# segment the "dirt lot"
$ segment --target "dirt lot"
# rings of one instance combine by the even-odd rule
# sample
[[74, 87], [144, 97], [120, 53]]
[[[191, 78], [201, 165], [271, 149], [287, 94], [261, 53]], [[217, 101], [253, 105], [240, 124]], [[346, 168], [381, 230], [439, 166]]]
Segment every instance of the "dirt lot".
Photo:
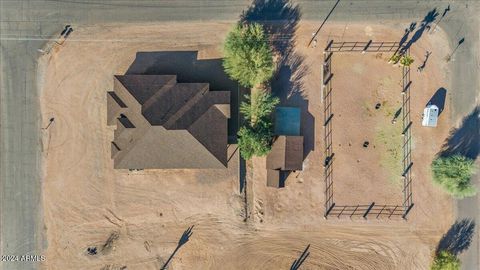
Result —
[[[43, 130], [45, 169], [43, 197], [48, 244], [44, 269], [100, 269], [108, 265], [117, 267], [126, 266], [130, 269], [159, 269], [174, 250], [183, 231], [194, 224], [192, 239], [182, 246], [171, 262], [170, 269], [287, 269], [307, 245], [311, 244], [309, 256], [302, 267], [308, 269], [427, 269], [436, 243], [451, 223], [452, 202], [437, 188], [431, 185], [428, 165], [448, 132], [448, 111], [443, 112], [437, 129], [420, 128], [419, 122], [423, 106], [440, 86], [449, 89], [443, 58], [448, 48], [439, 45], [444, 43], [441, 32], [423, 37], [411, 48], [417, 64], [423, 59], [424, 50], [436, 43], [436, 48], [423, 73], [413, 72], [412, 111], [414, 126], [414, 208], [408, 221], [358, 221], [323, 219], [324, 188], [323, 177], [322, 105], [320, 92], [322, 48], [328, 38], [348, 40], [399, 40], [406, 24], [364, 25], [330, 25], [323, 29], [316, 48], [306, 48], [306, 44], [319, 23], [301, 23], [299, 28], [296, 55], [303, 59], [300, 64], [302, 75], [295, 77], [298, 71], [292, 63], [290, 70], [291, 79], [280, 76], [273, 85], [286, 85], [285, 90], [296, 88], [296, 94], [282, 100], [285, 104], [303, 106], [302, 126], [308, 151], [302, 173], [291, 175], [284, 189], [265, 188], [265, 159], [254, 159], [249, 178], [249, 206], [252, 210], [252, 217], [245, 224], [243, 199], [238, 190], [237, 157], [233, 157], [227, 170], [170, 170], [133, 172], [113, 170], [109, 144], [114, 131], [106, 125], [106, 91], [112, 88], [114, 74], [123, 74], [131, 69], [142, 70], [137, 64], [148, 63], [148, 59], [138, 62], [138, 52], [199, 51], [197, 57], [218, 68], [221, 43], [232, 22], [207, 23], [198, 22], [187, 24], [78, 26], [64, 45], [55, 48], [41, 59], [44, 70], [41, 98], [44, 127], [51, 117], [55, 119], [48, 129]], [[381, 59], [350, 65], [346, 58], [333, 64], [357, 72], [377, 72], [378, 76], [365, 83], [376, 84], [384, 75]], [[114, 231], [120, 234], [111, 251], [94, 256], [86, 255], [86, 247], [101, 246]], [[374, 179], [379, 198], [385, 198], [397, 187], [387, 180]], [[353, 199], [360, 194], [370, 195], [364, 186], [350, 184], [345, 199]], [[341, 90], [340, 76], [349, 77], [346, 72], [338, 72], [335, 83], [339, 91], [334, 100], [340, 101], [351, 94]], [[360, 138], [364, 130], [348, 129], [352, 138]], [[366, 107], [352, 106], [342, 116], [353, 113]], [[364, 96], [369, 106], [376, 96], [372, 94]], [[355, 141], [355, 155], [364, 150]], [[228, 85], [227, 81], [219, 80], [218, 85]], [[172, 66], [180, 60], [170, 59]], [[358, 76], [359, 83], [364, 83], [363, 77]], [[375, 140], [373, 130], [368, 134]], [[350, 88], [347, 80], [343, 88]], [[335, 192], [341, 193], [342, 185]]]
[[[400, 93], [402, 89], [402, 69], [388, 64], [389, 53], [379, 54], [374, 53], [362, 54], [358, 52], [352, 53], [337, 53], [332, 56], [332, 71], [334, 75], [332, 86], [332, 108], [334, 115], [333, 124], [333, 146], [335, 157], [333, 164], [334, 202], [341, 205], [369, 204], [371, 203], [396, 205], [402, 203], [402, 135], [402, 119], [401, 114], [396, 123], [391, 124], [396, 112], [402, 108], [402, 97]], [[363, 147], [364, 142], [370, 143], [367, 147]], [[377, 103], [381, 106], [376, 109]]]

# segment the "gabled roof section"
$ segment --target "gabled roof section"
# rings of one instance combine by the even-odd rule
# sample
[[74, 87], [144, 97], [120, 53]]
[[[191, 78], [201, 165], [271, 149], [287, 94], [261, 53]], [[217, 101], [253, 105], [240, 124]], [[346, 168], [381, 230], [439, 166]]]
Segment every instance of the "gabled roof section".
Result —
[[147, 100], [157, 93], [158, 91], [164, 87], [168, 88], [176, 84], [176, 75], [137, 75], [114, 75], [114, 78], [118, 80], [130, 93], [140, 104], [144, 104]]
[[177, 130], [169, 131], [160, 126], [150, 126], [142, 135], [133, 147], [123, 156], [119, 155], [114, 162], [114, 168], [119, 169], [203, 169], [207, 168], [214, 169], [221, 169], [227, 166], [220, 161], [203, 145], [198, 141], [186, 130]]
[[303, 156], [303, 136], [279, 136], [275, 141], [272, 146], [271, 150], [267, 157], [267, 169], [280, 170], [302, 170]]
[[[182, 84], [177, 84], [170, 88], [163, 95], [154, 97], [154, 101], [150, 103], [148, 107], [142, 106], [142, 113], [147, 120], [153, 125], [163, 125], [169, 122], [173, 122], [180, 117], [191, 108], [196, 105], [209, 90], [209, 85], [206, 83], [180, 83]], [[168, 124], [164, 126], [167, 128]]]
[[211, 106], [201, 117], [191, 125], [189, 126], [188, 130], [193, 137], [197, 140], [207, 149], [225, 166], [227, 166], [227, 121], [222, 121], [222, 119], [226, 119], [223, 113], [214, 106]]

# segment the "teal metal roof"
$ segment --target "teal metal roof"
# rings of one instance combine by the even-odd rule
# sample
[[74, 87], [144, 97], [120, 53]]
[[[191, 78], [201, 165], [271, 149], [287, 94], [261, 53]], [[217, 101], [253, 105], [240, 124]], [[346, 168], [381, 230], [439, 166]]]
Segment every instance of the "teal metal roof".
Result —
[[301, 112], [300, 108], [294, 107], [277, 107], [275, 111], [275, 135], [297, 136], [300, 135]]

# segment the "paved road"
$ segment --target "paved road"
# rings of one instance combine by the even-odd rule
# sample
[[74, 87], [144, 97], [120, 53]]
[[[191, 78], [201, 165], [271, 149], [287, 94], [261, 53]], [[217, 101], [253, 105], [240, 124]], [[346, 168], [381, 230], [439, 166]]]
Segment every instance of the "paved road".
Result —
[[[66, 24], [71, 25], [117, 22], [127, 22], [181, 20], [236, 20], [242, 10], [250, 4], [251, 0], [192, 0], [188, 1], [176, 0], [103, 0], [57, 0], [0, 0], [0, 157], [0, 254], [41, 254], [41, 249], [45, 244], [41, 233], [43, 229], [40, 192], [40, 133], [38, 93], [36, 86], [36, 68], [37, 50]], [[452, 9], [440, 25], [447, 31], [452, 46], [462, 37], [467, 40], [456, 52], [452, 63], [455, 94], [453, 98], [453, 118], [457, 119], [469, 112], [477, 101], [472, 98], [478, 93], [479, 85], [478, 76], [479, 26], [478, 21], [479, 1], [409, 0], [362, 0], [348, 1], [342, 0], [328, 20], [347, 21], [365, 20], [375, 22], [392, 19], [413, 20], [420, 21], [428, 11], [436, 7], [441, 11], [450, 3]], [[312, 1], [295, 1], [301, 5], [304, 19], [323, 20], [336, 1]], [[475, 251], [473, 247], [464, 257], [466, 269], [478, 269], [478, 236]], [[38, 265], [33, 263], [0, 264], [3, 270], [30, 269], [37, 269]], [[467, 206], [459, 205], [459, 212], [478, 217], [478, 198]], [[473, 209], [471, 213], [463, 210]], [[470, 208], [471, 204], [477, 208]]]
[[[475, 233], [473, 237], [473, 240], [469, 249], [460, 256], [463, 264], [461, 269], [468, 270], [475, 269], [479, 269], [480, 261], [480, 255], [479, 251], [480, 243], [479, 230], [478, 226], [480, 225], [480, 208], [478, 207], [480, 204], [480, 199], [478, 195], [477, 196], [460, 200], [457, 205], [457, 220], [468, 219], [474, 219], [476, 226]], [[477, 189], [480, 190], [480, 173], [474, 177], [477, 184]], [[477, 162], [478, 164], [480, 166], [480, 162]]]

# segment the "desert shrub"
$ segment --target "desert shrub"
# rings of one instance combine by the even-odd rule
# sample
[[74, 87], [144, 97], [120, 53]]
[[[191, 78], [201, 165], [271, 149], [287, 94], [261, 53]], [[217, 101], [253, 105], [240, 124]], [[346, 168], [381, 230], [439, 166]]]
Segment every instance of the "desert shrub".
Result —
[[474, 164], [474, 160], [461, 155], [454, 155], [446, 157], [439, 157], [432, 162], [433, 181], [440, 185], [447, 192], [457, 198], [461, 198], [473, 196], [476, 194], [476, 188], [471, 182], [471, 177], [474, 173], [476, 169]]
[[272, 51], [270, 47], [265, 33], [262, 26], [256, 23], [250, 24], [238, 24], [229, 33], [224, 44], [224, 51], [223, 66], [227, 74], [233, 79], [237, 81], [244, 87], [252, 87], [267, 81], [272, 77], [274, 70], [274, 65]]
[[450, 252], [446, 251], [440, 251], [436, 256], [431, 267], [431, 270], [459, 270], [461, 265], [460, 261], [455, 255]]

